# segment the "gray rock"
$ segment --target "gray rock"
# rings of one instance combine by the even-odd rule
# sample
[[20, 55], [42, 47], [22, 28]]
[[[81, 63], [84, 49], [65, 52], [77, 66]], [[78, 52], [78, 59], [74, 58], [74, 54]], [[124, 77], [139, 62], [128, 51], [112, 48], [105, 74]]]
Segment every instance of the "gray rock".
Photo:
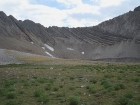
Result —
[[140, 11], [140, 6], [139, 6], [135, 8], [134, 11]]

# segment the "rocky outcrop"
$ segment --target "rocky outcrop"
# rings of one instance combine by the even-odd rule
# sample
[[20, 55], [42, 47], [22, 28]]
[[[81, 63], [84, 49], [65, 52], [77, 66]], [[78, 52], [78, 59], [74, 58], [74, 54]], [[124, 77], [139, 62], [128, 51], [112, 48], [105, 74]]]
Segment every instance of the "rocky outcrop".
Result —
[[112, 59], [131, 58], [136, 59], [134, 58], [140, 59], [140, 29], [139, 31], [140, 23], [140, 12], [138, 12], [140, 8], [138, 7], [134, 9], [134, 10], [114, 18], [101, 23], [99, 25], [91, 27], [79, 27], [75, 28], [61, 27], [54, 26], [46, 28], [40, 24], [34, 22], [29, 20], [21, 21], [16, 20], [13, 16], [6, 16], [4, 12], [0, 12], [0, 48], [7, 49], [22, 51], [31, 53], [53, 57], [71, 59], [89, 59], [87, 60]]
[[140, 6], [139, 6], [135, 8], [134, 11], [140, 11]]

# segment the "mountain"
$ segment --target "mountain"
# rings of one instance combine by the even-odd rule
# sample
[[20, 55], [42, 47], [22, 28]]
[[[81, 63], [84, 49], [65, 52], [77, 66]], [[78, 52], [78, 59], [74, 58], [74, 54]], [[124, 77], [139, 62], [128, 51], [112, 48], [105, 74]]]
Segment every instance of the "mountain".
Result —
[[90, 27], [79, 27], [75, 28], [61, 27], [54, 26], [50, 27], [47, 28], [42, 25], [38, 23], [36, 23], [30, 20], [25, 20], [23, 21], [15, 19], [12, 15], [8, 16], [3, 12], [1, 10], [0, 15], [0, 49], [16, 50], [17, 51], [35, 54], [46, 56], [54, 58], [75, 59], [95, 60], [120, 61], [132, 61], [130, 60], [136, 61], [134, 60], [139, 61], [140, 57], [140, 6], [134, 9], [134, 11], [129, 11], [129, 12], [114, 18], [101, 23], [99, 25]]

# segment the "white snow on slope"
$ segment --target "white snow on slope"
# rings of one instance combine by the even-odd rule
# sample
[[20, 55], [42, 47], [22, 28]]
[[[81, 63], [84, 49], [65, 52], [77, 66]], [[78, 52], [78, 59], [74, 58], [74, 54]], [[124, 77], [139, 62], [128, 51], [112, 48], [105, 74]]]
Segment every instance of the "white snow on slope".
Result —
[[55, 58], [55, 57], [48, 52], [46, 51], [45, 53], [49, 55], [50, 57]]
[[45, 47], [43, 47], [41, 48], [45, 50]]
[[80, 52], [83, 54], [84, 56], [84, 52]]
[[75, 49], [70, 48], [67, 48], [67, 50], [73, 50]]
[[34, 42], [31, 42], [31, 44], [34, 44]]
[[55, 51], [53, 50], [55, 49], [50, 46], [46, 44], [44, 44], [46, 48], [47, 48], [52, 51]]

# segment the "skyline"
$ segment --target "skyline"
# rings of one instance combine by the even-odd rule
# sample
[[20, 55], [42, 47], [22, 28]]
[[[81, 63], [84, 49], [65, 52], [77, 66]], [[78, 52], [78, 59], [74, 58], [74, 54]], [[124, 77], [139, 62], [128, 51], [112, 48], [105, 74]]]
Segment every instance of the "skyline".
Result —
[[45, 26], [46, 27], [52, 26], [65, 27], [83, 27], [94, 26], [102, 22], [115, 17], [123, 14], [130, 11], [130, 10], [133, 11], [135, 7], [139, 6], [140, 5], [140, 1], [138, 0], [128, 0], [112, 0], [114, 1], [106, 0], [26, 0], [22, 1], [16, 0], [9, 1], [11, 0], [3, 0], [5, 1], [0, 0], [0, 11], [1, 11], [5, 12], [7, 16], [11, 15], [13, 16], [18, 20], [26, 20], [26, 19], [34, 21], [35, 23], [39, 23]]

